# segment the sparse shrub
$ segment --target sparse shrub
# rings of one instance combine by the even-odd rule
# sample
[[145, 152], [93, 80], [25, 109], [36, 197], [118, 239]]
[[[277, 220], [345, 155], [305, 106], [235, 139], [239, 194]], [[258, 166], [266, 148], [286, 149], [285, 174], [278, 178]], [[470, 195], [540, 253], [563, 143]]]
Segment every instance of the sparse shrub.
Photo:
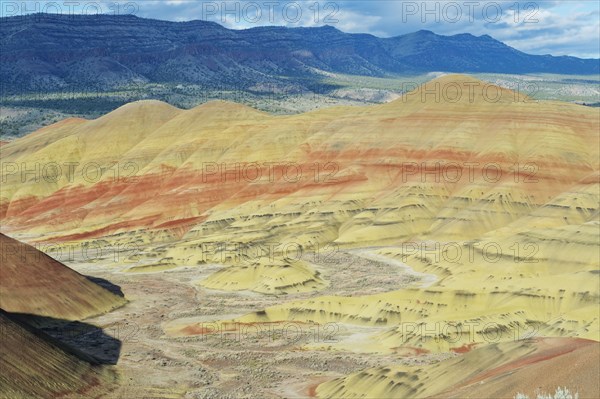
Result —
[[[552, 394], [538, 393], [535, 399], [579, 399], [579, 395], [578, 392], [574, 393], [574, 394], [570, 392], [568, 388], [564, 387], [565, 388], [558, 387], [553, 396]], [[530, 399], [529, 396], [521, 393], [517, 393], [514, 399]]]

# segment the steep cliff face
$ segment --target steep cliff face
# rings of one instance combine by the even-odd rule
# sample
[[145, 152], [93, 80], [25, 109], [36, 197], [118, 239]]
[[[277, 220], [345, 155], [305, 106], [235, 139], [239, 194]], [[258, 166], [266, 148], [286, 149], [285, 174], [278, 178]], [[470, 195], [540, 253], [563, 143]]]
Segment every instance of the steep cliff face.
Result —
[[19, 17], [2, 18], [0, 26], [2, 57], [0, 64], [5, 92], [41, 91], [71, 88], [102, 90], [148, 82], [198, 83], [210, 86], [244, 89], [264, 82], [294, 83], [302, 86], [306, 77], [318, 70], [358, 75], [379, 76], [392, 73], [419, 73], [436, 71], [459, 72], [597, 74], [600, 69], [598, 60], [584, 60], [571, 57], [536, 56], [525, 54], [487, 36], [476, 37], [468, 34], [446, 37], [423, 31], [388, 39], [362, 34], [346, 34], [330, 26], [315, 28], [299, 28], [265, 27], [243, 30], [229, 30], [215, 23], [203, 21], [173, 22], [143, 19], [132, 16], [93, 16], [37, 14]]

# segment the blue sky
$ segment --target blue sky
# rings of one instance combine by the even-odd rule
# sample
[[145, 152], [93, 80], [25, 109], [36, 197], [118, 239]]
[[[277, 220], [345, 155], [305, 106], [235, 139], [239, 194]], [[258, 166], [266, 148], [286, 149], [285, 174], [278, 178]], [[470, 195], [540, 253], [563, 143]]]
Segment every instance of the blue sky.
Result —
[[417, 1], [395, 0], [339, 1], [241, 0], [237, 1], [177, 0], [161, 0], [115, 1], [111, 0], [17, 1], [0, 0], [2, 16], [6, 16], [37, 11], [72, 13], [107, 13], [134, 14], [141, 17], [179, 21], [198, 19], [215, 21], [229, 28], [241, 29], [264, 25], [309, 26], [332, 25], [345, 32], [360, 33], [369, 33], [382, 37], [389, 37], [424, 29], [447, 35], [462, 33], [487, 34], [520, 50], [535, 54], [572, 55], [587, 58], [600, 58], [600, 1], [522, 1], [510, 0], [482, 1], [464, 0]]

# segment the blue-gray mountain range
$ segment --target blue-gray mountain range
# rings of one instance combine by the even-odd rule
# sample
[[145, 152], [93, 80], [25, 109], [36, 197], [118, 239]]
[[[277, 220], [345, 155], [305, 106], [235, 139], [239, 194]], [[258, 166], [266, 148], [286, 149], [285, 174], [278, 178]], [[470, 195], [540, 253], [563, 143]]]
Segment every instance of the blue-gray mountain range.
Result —
[[398, 74], [419, 74], [428, 72], [491, 73], [521, 74], [526, 73], [547, 73], [588, 75], [600, 73], [600, 60], [560, 56], [526, 54], [486, 35], [477, 37], [470, 34], [443, 36], [425, 30], [392, 38], [381, 38], [366, 34], [347, 34], [331, 26], [307, 28], [259, 27], [243, 30], [231, 30], [213, 22], [201, 21], [175, 22], [146, 19], [133, 16], [32, 14], [24, 16], [0, 18], [0, 80], [4, 93], [85, 88], [104, 90], [142, 83], [187, 83], [244, 88], [261, 83], [296, 82], [320, 76], [321, 71], [356, 75], [383, 76]]

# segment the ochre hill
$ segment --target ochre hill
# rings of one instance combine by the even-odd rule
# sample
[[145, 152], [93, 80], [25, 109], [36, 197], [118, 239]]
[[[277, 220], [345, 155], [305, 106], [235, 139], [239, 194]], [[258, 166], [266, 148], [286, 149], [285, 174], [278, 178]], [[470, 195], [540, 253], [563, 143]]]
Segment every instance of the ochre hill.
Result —
[[[217, 244], [226, 242], [257, 247], [270, 242], [297, 244], [311, 250], [331, 242], [341, 246], [395, 245], [410, 241], [464, 242], [494, 235], [526, 235], [537, 228], [552, 229], [563, 235], [597, 219], [598, 149], [599, 116], [597, 110], [572, 104], [534, 101], [520, 94], [461, 75], [449, 75], [435, 80], [389, 104], [364, 107], [337, 107], [294, 116], [273, 116], [233, 103], [211, 102], [186, 111], [153, 100], [131, 103], [94, 121], [68, 120], [2, 146], [3, 182], [0, 197], [2, 230], [52, 242], [100, 239], [149, 244], [170, 244], [170, 250], [155, 254], [162, 267], [218, 261], [227, 264], [247, 255], [230, 255]], [[251, 289], [268, 292], [317, 289], [324, 285], [310, 265], [297, 262], [281, 282], [268, 281], [269, 269], [287, 263], [280, 259], [259, 262], [254, 258], [244, 260], [244, 267], [214, 276], [205, 283], [212, 288]]]
[[22, 243], [0, 233], [1, 262], [0, 273], [0, 308], [13, 313], [21, 313], [67, 320], [79, 320], [109, 311], [124, 304], [125, 299], [114, 294], [45, 254], [32, 246]]
[[[135, 102], [93, 121], [71, 120], [2, 146], [3, 182], [0, 194], [1, 229], [31, 241], [127, 244], [143, 245], [146, 253], [130, 271], [162, 270], [180, 265], [222, 264], [226, 266], [199, 283], [208, 288], [282, 294], [321, 290], [329, 283], [312, 257], [295, 257], [297, 251], [321, 253], [326, 246], [367, 251], [368, 255], [411, 266], [416, 272], [434, 276], [431, 284], [368, 296], [323, 296], [286, 302], [222, 323], [225, 329], [233, 322], [249, 325], [288, 321], [369, 326], [373, 333], [348, 337], [325, 347], [388, 353], [463, 352], [486, 350], [509, 362], [527, 355], [530, 348], [519, 349], [522, 337], [569, 337], [599, 341], [598, 301], [600, 297], [598, 264], [599, 214], [600, 115], [597, 109], [558, 102], [538, 102], [516, 93], [461, 75], [448, 75], [430, 82], [392, 103], [365, 107], [336, 107], [294, 116], [272, 116], [241, 105], [215, 101], [184, 111], [156, 101]], [[381, 370], [351, 376], [319, 387], [319, 395], [361, 396], [375, 378], [382, 393], [394, 386], [396, 364]], [[201, 335], [205, 330], [197, 323], [184, 321], [163, 326], [168, 335]], [[441, 385], [425, 394], [437, 395], [448, 387]]]
[[598, 377], [600, 367], [597, 361], [600, 351], [600, 343], [587, 340], [563, 338], [545, 338], [488, 345], [482, 348], [473, 350], [463, 356], [443, 361], [437, 364], [417, 367], [397, 366], [370, 369], [319, 385], [317, 392], [319, 398], [402, 398], [407, 397], [441, 399], [477, 399], [482, 398], [513, 399], [518, 392], [534, 397], [537, 392], [554, 393], [557, 387], [568, 387], [573, 393], [577, 392], [581, 398], [594, 398], [600, 388]]
[[0, 397], [14, 399], [45, 398], [99, 398], [116, 387], [117, 377], [116, 373], [109, 368], [96, 364], [94, 360], [75, 352], [46, 335], [16, 320], [9, 314], [0, 309], [0, 328], [2, 332], [0, 343]]

